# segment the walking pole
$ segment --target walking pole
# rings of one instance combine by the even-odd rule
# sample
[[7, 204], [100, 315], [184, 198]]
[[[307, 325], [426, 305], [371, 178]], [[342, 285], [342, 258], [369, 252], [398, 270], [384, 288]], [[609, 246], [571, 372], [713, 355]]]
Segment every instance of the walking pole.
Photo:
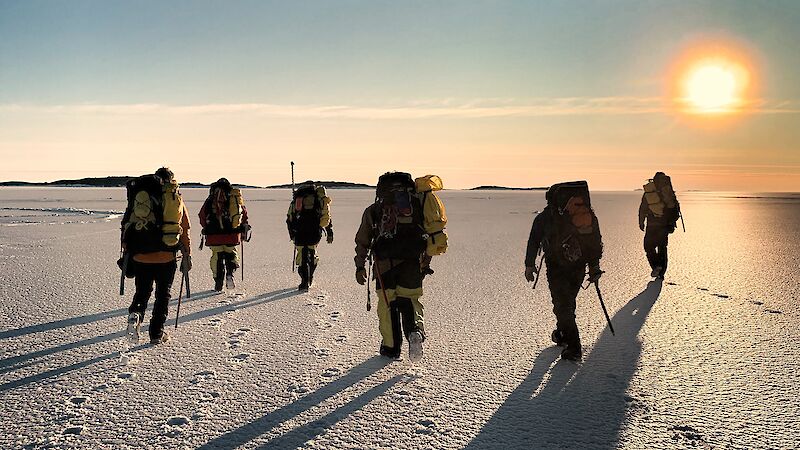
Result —
[[367, 292], [367, 299], [366, 310], [369, 311], [371, 310], [371, 302], [370, 279], [370, 275], [372, 268], [372, 257], [371, 252], [368, 254], [368, 258], [367, 278], [367, 282], [365, 283]]
[[184, 273], [184, 275], [186, 282], [186, 296], [187, 298], [191, 298], [191, 292], [190, 288], [189, 275], [188, 271]]
[[125, 279], [127, 270], [128, 260], [129, 256], [128, 256], [127, 252], [121, 251], [122, 264], [120, 282], [119, 295], [124, 297], [125, 293]]
[[[291, 166], [291, 174], [292, 194], [294, 200], [295, 187], [294, 174], [294, 164], [296, 164], [292, 161], [290, 162]], [[297, 253], [297, 249], [296, 245], [293, 245], [292, 269], [293, 274], [295, 272], [296, 264]]]
[[[535, 290], [541, 275], [541, 270], [544, 258], [544, 256], [542, 256], [539, 262], [536, 272], [536, 277], [534, 281], [533, 288]], [[541, 252], [541, 249], [538, 251]]]
[[179, 292], [179, 296], [176, 313], [175, 325], [175, 329], [179, 328], [178, 327], [178, 323], [179, 319], [181, 302], [182, 302], [183, 290], [184, 281], [185, 277], [182, 277]]
[[681, 211], [679, 216], [681, 220], [683, 231], [685, 234], [686, 230], [685, 225], [684, 218]]
[[615, 332], [605, 305], [602, 296], [601, 292], [599, 288], [599, 282], [595, 281], [594, 283], [599, 300], [604, 314], [608, 324], [610, 330], [613, 336]]
[[244, 261], [244, 239], [241, 239], [240, 245], [241, 247], [241, 278], [243, 282], [244, 280], [244, 266], [245, 268]]

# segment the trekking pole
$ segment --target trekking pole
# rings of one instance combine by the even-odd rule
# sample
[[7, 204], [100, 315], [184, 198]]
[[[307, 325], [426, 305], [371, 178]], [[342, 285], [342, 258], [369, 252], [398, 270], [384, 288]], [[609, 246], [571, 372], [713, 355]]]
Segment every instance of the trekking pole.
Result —
[[[544, 259], [544, 258], [543, 254], [539, 262], [536, 272], [536, 277], [534, 281], [533, 288], [535, 290], [541, 275], [541, 270]], [[541, 253], [541, 248], [540, 251]]]
[[179, 319], [181, 302], [182, 302], [183, 290], [184, 281], [185, 277], [182, 277], [179, 292], [179, 297], [176, 311], [175, 328], [176, 330], [178, 327], [178, 323]]
[[124, 297], [125, 293], [125, 279], [127, 270], [128, 260], [128, 253], [121, 250], [122, 265], [121, 270], [120, 282], [119, 295]]
[[[292, 161], [290, 162], [291, 168], [291, 178], [292, 194], [294, 200], [295, 187], [294, 174], [294, 164], [296, 164]], [[295, 271], [296, 267], [297, 249], [296, 245], [293, 245], [292, 270], [293, 274]]]
[[384, 285], [380, 271], [380, 266], [379, 268], [378, 260], [374, 260], [377, 267], [374, 269], [383, 294], [383, 297], [386, 304], [387, 308], [389, 307], [388, 296], [386, 292], [385, 285]]
[[367, 297], [366, 310], [369, 312], [371, 309], [371, 302], [370, 279], [370, 275], [372, 268], [372, 256], [370, 251], [367, 258], [368, 265], [367, 270], [367, 282], [364, 284], [366, 285]]
[[680, 217], [682, 225], [683, 231], [685, 234], [686, 230], [685, 225], [684, 218], [681, 212], [679, 216]]
[[604, 314], [608, 324], [610, 330], [613, 336], [615, 332], [610, 318], [605, 305], [603, 299], [599, 286], [599, 282], [595, 281], [594, 283], [599, 300]]
[[184, 275], [186, 282], [186, 296], [187, 298], [191, 298], [191, 294], [189, 278], [189, 273], [187, 270]]
[[245, 259], [244, 258], [245, 253], [244, 252], [244, 239], [241, 239], [240, 245], [241, 247], [241, 278], [243, 282], [244, 280], [244, 269], [245, 265], [244, 263]]

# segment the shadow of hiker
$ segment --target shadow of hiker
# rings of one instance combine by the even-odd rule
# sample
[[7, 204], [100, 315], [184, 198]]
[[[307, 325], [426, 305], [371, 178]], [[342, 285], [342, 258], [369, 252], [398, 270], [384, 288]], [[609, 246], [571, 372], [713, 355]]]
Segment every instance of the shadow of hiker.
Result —
[[641, 342], [637, 337], [661, 291], [662, 281], [658, 280], [648, 284], [647, 288], [630, 301], [614, 315], [613, 320], [617, 335], [613, 336], [607, 328], [603, 331], [594, 347], [581, 365], [557, 359], [560, 348], [553, 347], [543, 350], [537, 358], [530, 375], [519, 385], [466, 448], [471, 449], [496, 448], [512, 449], [575, 448], [613, 449], [617, 447], [630, 400], [625, 394], [637, 368], [641, 351]]
[[[120, 308], [120, 309], [91, 314], [39, 324], [27, 326], [15, 329], [0, 331], [0, 339], [4, 339], [17, 337], [79, 325], [87, 324], [128, 314], [128, 308]], [[216, 291], [210, 290], [195, 293], [191, 298], [184, 298], [181, 302], [186, 303], [196, 300], [202, 299], [216, 294]], [[150, 302], [148, 309], [152, 309], [152, 302]]]
[[[371, 376], [392, 362], [387, 358], [374, 356], [351, 369], [344, 375], [321, 387], [317, 390], [259, 418], [213, 439], [198, 448], [198, 450], [237, 448], [273, 430], [283, 423], [294, 418]], [[294, 448], [323, 432], [327, 428], [358, 410], [385, 392], [403, 377], [396, 375], [361, 394], [346, 404], [318, 419], [301, 426], [269, 441], [258, 448]]]
[[[287, 298], [300, 294], [296, 289], [290, 288], [263, 294], [238, 302], [223, 305], [213, 308], [196, 312], [182, 316], [181, 323], [191, 322], [219, 314], [233, 308], [242, 309]], [[0, 361], [1, 373], [17, 370], [30, 364], [11, 366], [31, 359], [44, 357], [52, 354], [118, 338], [123, 338], [127, 333], [120, 331], [67, 344], [27, 354], [4, 359]], [[120, 352], [113, 352], [87, 360], [57, 368], [4, 383], [0, 387], [0, 392], [2, 392], [46, 379], [62, 375], [118, 356]]]

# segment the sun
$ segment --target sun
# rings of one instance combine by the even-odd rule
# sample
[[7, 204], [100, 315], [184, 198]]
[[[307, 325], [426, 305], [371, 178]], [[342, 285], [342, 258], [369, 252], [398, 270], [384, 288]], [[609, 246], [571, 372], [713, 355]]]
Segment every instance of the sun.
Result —
[[744, 64], [735, 61], [718, 58], [698, 59], [686, 69], [682, 78], [680, 100], [687, 112], [698, 114], [723, 114], [736, 112], [742, 108], [746, 102], [746, 98], [750, 76]]

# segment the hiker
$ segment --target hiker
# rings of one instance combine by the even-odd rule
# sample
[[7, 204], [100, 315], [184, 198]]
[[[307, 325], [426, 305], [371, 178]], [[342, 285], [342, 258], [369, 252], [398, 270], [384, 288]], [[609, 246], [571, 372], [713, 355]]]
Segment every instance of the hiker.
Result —
[[673, 233], [676, 228], [677, 222], [681, 215], [680, 206], [672, 186], [670, 177], [661, 172], [656, 172], [653, 178], [644, 185], [644, 191], [638, 214], [640, 230], [645, 231], [644, 242], [644, 247], [648, 261], [652, 270], [651, 277], [663, 279], [667, 270], [668, 258], [667, 248], [669, 234]]
[[204, 242], [211, 250], [210, 264], [214, 283], [214, 290], [220, 293], [223, 289], [223, 281], [226, 289], [231, 290], [235, 288], [234, 273], [240, 266], [237, 247], [243, 240], [248, 242], [250, 227], [247, 212], [240, 189], [234, 188], [226, 178], [221, 179], [211, 184], [208, 197], [205, 201], [199, 213], [199, 218], [204, 241], [201, 241], [201, 250]]
[[293, 200], [288, 209], [286, 221], [290, 239], [295, 244], [295, 258], [294, 262], [301, 279], [298, 290], [303, 292], [308, 291], [313, 282], [314, 274], [319, 263], [316, 249], [324, 233], [328, 244], [333, 243], [333, 227], [330, 210], [331, 198], [327, 196], [324, 186], [316, 184], [310, 180], [301, 184], [293, 193]]
[[547, 267], [547, 278], [553, 305], [553, 311], [556, 317], [556, 328], [551, 335], [553, 343], [564, 347], [561, 353], [561, 358], [577, 361], [583, 357], [579, 332], [575, 320], [576, 298], [584, 279], [588, 265], [589, 282], [594, 283], [598, 281], [603, 273], [599, 265], [603, 250], [599, 224], [591, 206], [588, 187], [585, 181], [555, 184], [546, 191], [547, 206], [534, 219], [530, 233], [525, 260], [525, 278], [529, 281], [534, 281], [539, 274], [540, 267], [535, 264], [540, 250], [544, 255], [544, 261]]
[[355, 239], [356, 281], [363, 286], [367, 281], [366, 263], [370, 264], [376, 284], [378, 299], [377, 313], [379, 321], [379, 329], [382, 339], [379, 350], [380, 355], [396, 359], [400, 357], [403, 334], [409, 343], [409, 359], [413, 362], [419, 361], [423, 354], [422, 344], [425, 340], [424, 321], [424, 307], [420, 300], [424, 276], [434, 274], [430, 266], [432, 258], [445, 252], [448, 244], [445, 229], [447, 221], [444, 205], [434, 192], [443, 188], [441, 178], [431, 175], [413, 180], [410, 174], [401, 172], [387, 172], [378, 179], [375, 202], [365, 209]]
[[181, 272], [185, 277], [191, 269], [190, 224], [187, 210], [180, 193], [172, 171], [163, 166], [152, 175], [145, 175], [129, 181], [126, 186], [128, 203], [121, 224], [121, 243], [127, 259], [127, 271], [134, 274], [136, 291], [129, 309], [127, 332], [132, 343], [138, 343], [141, 324], [155, 283], [155, 300], [149, 330], [151, 345], [166, 342], [168, 337], [164, 330], [168, 312], [168, 304], [171, 297], [171, 288], [177, 268], [176, 253], [181, 251]]

